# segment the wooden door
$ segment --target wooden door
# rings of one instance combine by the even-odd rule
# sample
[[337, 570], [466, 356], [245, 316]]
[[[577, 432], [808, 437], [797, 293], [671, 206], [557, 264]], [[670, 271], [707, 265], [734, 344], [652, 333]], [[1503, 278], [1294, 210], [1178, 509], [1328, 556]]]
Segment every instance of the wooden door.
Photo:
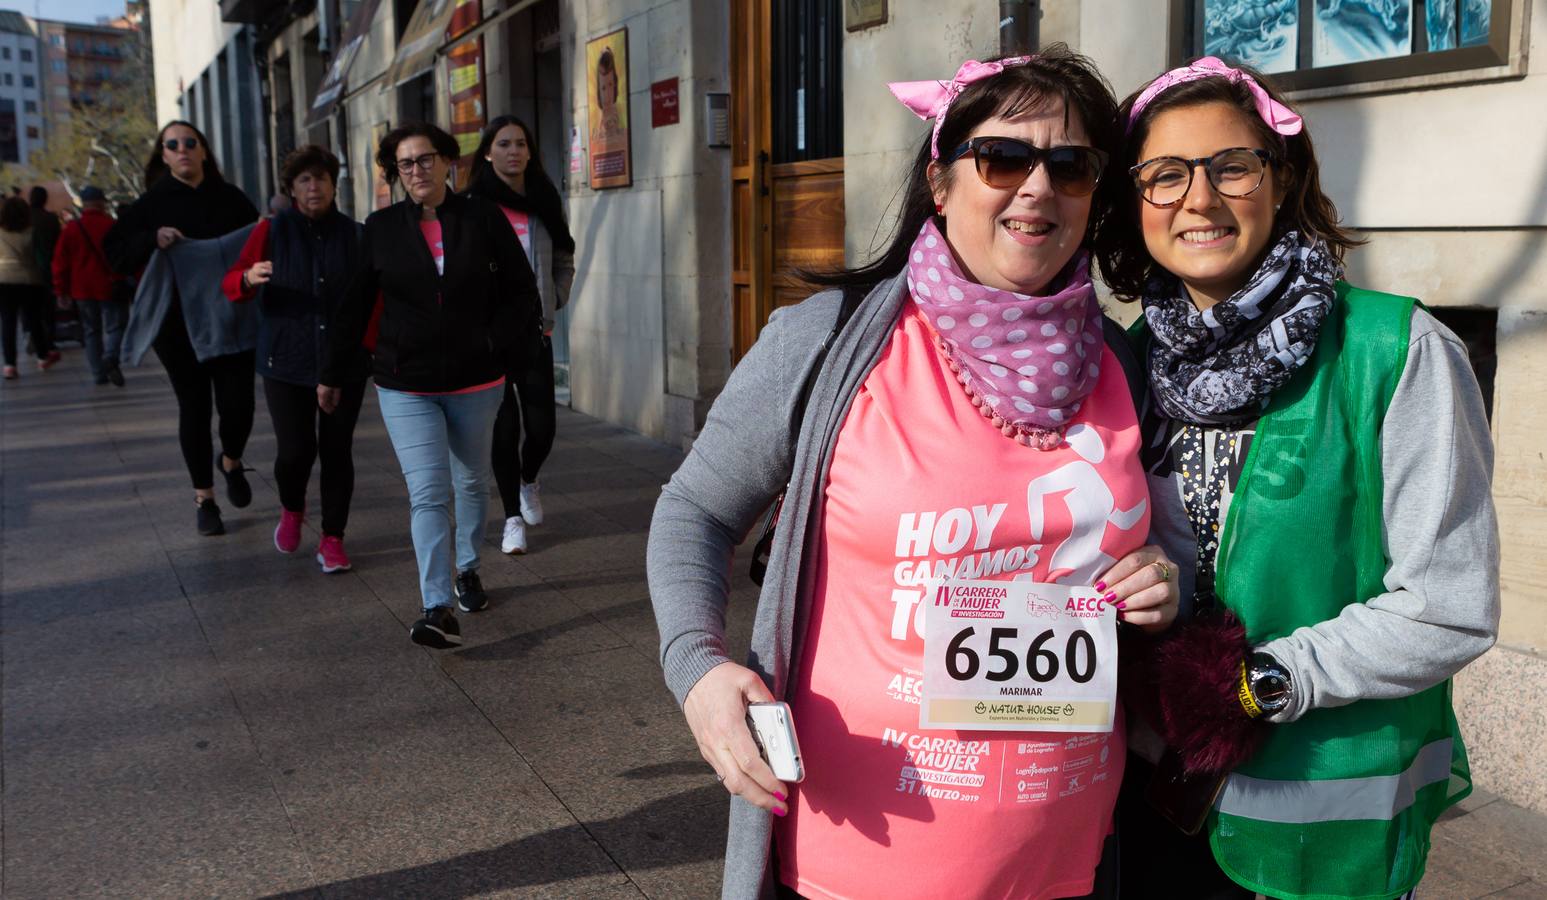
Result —
[[841, 66], [842, 8], [839, 0], [732, 0], [732, 57], [733, 351], [737, 360], [749, 349], [774, 308], [803, 300], [814, 289], [800, 278], [799, 271], [835, 269], [844, 265], [844, 227]]

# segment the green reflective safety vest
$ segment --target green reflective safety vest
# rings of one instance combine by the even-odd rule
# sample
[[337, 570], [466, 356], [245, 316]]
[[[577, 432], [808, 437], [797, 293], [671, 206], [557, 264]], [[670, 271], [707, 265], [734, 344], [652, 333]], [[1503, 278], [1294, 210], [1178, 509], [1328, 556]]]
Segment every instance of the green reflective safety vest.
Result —
[[[1337, 617], [1343, 608], [1383, 593], [1387, 561], [1383, 544], [1381, 424], [1406, 362], [1414, 299], [1351, 288], [1340, 281], [1335, 306], [1324, 322], [1311, 362], [1275, 394], [1260, 420], [1221, 534], [1215, 584], [1220, 601], [1242, 619], [1254, 646]], [[1264, 748], [1231, 775], [1208, 822], [1214, 856], [1227, 875], [1246, 888], [1277, 898], [1392, 898], [1414, 887], [1423, 875], [1432, 825], [1441, 812], [1471, 792], [1469, 766], [1451, 705], [1449, 680], [1409, 697], [1312, 710], [1295, 722], [1274, 726]]]

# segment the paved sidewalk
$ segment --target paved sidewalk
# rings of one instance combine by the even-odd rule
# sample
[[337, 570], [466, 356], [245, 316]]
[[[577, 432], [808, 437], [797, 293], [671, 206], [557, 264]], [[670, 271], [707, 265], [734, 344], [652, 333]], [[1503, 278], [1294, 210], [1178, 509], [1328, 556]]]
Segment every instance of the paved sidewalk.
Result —
[[[91, 386], [77, 350], [53, 371], [0, 385], [0, 728], [0, 895], [8, 897], [684, 897], [717, 895], [726, 801], [697, 752], [656, 667], [656, 636], [642, 574], [645, 535], [654, 500], [681, 453], [616, 427], [565, 411], [542, 484], [548, 523], [531, 531], [530, 555], [499, 555], [494, 501], [482, 573], [493, 607], [461, 619], [467, 643], [459, 652], [429, 652], [408, 643], [406, 630], [420, 609], [403, 486], [371, 394], [357, 435], [357, 494], [347, 540], [355, 572], [322, 577], [311, 557], [316, 531], [293, 558], [277, 554], [270, 539], [278, 507], [270, 472], [274, 446], [261, 400], [249, 461], [257, 497], [246, 511], [221, 500], [229, 535], [200, 538], [175, 438], [176, 406], [157, 365], [130, 371], [127, 390]], [[1442, 824], [1423, 897], [1547, 897], [1547, 820], [1481, 796]], [[754, 594], [741, 578], [731, 614], [734, 641], [744, 647]]]

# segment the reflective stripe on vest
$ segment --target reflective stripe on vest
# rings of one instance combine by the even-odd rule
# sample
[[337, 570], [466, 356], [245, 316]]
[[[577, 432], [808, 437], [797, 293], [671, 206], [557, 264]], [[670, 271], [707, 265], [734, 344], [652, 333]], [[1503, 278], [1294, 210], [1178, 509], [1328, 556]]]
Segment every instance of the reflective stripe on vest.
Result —
[[1330, 821], [1389, 820], [1413, 804], [1418, 789], [1450, 778], [1454, 740], [1445, 737], [1421, 748], [1411, 765], [1403, 772], [1395, 775], [1310, 781], [1283, 781], [1262, 779], [1236, 774], [1230, 776], [1216, 804], [1216, 809], [1224, 814], [1283, 824], [1305, 824]]

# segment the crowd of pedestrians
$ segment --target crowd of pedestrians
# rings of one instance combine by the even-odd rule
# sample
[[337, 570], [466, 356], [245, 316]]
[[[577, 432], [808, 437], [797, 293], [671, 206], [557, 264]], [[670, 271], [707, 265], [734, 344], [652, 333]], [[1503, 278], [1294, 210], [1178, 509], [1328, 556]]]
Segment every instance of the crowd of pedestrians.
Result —
[[[897, 188], [903, 202], [891, 241], [871, 263], [806, 277], [829, 289], [777, 313], [733, 373], [656, 507], [646, 560], [665, 676], [704, 759], [732, 797], [724, 880], [726, 897], [1141, 897], [1157, 870], [1173, 895], [1211, 898], [1400, 897], [1420, 883], [1434, 820], [1471, 790], [1466, 750], [1450, 701], [1450, 677], [1492, 645], [1498, 629], [1498, 546], [1488, 422], [1463, 344], [1416, 301], [1347, 283], [1343, 261], [1360, 244], [1323, 191], [1310, 130], [1267, 76], [1208, 57], [1164, 73], [1121, 102], [1090, 60], [1057, 45], [1035, 55], [965, 62], [951, 79], [888, 85], [929, 126]], [[173, 386], [199, 533], [224, 533], [214, 475], [234, 508], [253, 503], [245, 462], [259, 375], [274, 435], [278, 553], [301, 549], [311, 471], [320, 462], [320, 538], [314, 557], [325, 574], [352, 568], [344, 544], [354, 486], [353, 438], [370, 380], [406, 485], [423, 612], [410, 640], [440, 650], [463, 643], [457, 615], [487, 609], [479, 559], [491, 486], [503, 505], [502, 552], [527, 553], [527, 529], [544, 521], [538, 474], [554, 443], [553, 317], [570, 299], [576, 252], [559, 195], [521, 119], [492, 119], [471, 159], [436, 125], [405, 123], [380, 139], [374, 162], [404, 198], [355, 222], [336, 205], [340, 160], [318, 145], [289, 154], [267, 217], [222, 176], [203, 133], [182, 120], [162, 128], [145, 169], [146, 192], [113, 220], [100, 190], [83, 189], [81, 215], [62, 229], [36, 196], [0, 204], [0, 309], [7, 379], [17, 377], [17, 323], [26, 320], [40, 370], [55, 363], [47, 291], [78, 309], [93, 379], [114, 385], [153, 348]], [[1113, 716], [1081, 733], [921, 724], [931, 693], [926, 622], [957, 582], [1014, 581], [1087, 593], [1117, 621]], [[725, 630], [734, 552], [772, 505], [750, 656], [732, 659]], [[777, 777], [748, 705], [781, 701], [800, 733], [800, 777]], [[1126, 332], [1104, 315], [1097, 283], [1143, 312]], [[1043, 775], [1076, 772], [1057, 792]]]
[[[1490, 489], [1492, 450], [1482, 399], [1462, 343], [1414, 300], [1348, 284], [1343, 259], [1358, 244], [1323, 191], [1310, 130], [1266, 76], [1207, 57], [1160, 75], [1120, 104], [1089, 60], [1056, 45], [1033, 56], [965, 62], [952, 78], [889, 85], [908, 109], [932, 123], [898, 189], [904, 199], [892, 242], [871, 264], [812, 277], [833, 288], [777, 312], [733, 373], [655, 509], [647, 560], [665, 675], [701, 753], [732, 798], [724, 878], [725, 897], [1006, 897], [1391, 898], [1409, 895], [1423, 876], [1434, 819], [1471, 791], [1466, 749], [1451, 706], [1449, 678], [1493, 643], [1499, 623], [1498, 536]], [[1107, 728], [991, 728], [994, 703], [955, 707], [968, 728], [931, 723], [965, 681], [996, 697], [1017, 669], [1016, 629], [995, 627], [984, 658], [964, 644], [973, 628], [931, 645], [953, 596], [998, 597], [981, 579], [1022, 581], [1115, 608], [1118, 711]], [[746, 664], [732, 656], [725, 629], [733, 553], [771, 504], [777, 509]], [[796, 742], [752, 724], [748, 705], [773, 702], [798, 735], [799, 758], [776, 777], [771, 749]], [[1126, 335], [1103, 317], [1093, 279], [1143, 313]], [[962, 614], [995, 620], [1010, 614], [985, 599]], [[1048, 665], [1034, 643], [1024, 666]], [[1073, 704], [1035, 715], [1070, 716]]]

